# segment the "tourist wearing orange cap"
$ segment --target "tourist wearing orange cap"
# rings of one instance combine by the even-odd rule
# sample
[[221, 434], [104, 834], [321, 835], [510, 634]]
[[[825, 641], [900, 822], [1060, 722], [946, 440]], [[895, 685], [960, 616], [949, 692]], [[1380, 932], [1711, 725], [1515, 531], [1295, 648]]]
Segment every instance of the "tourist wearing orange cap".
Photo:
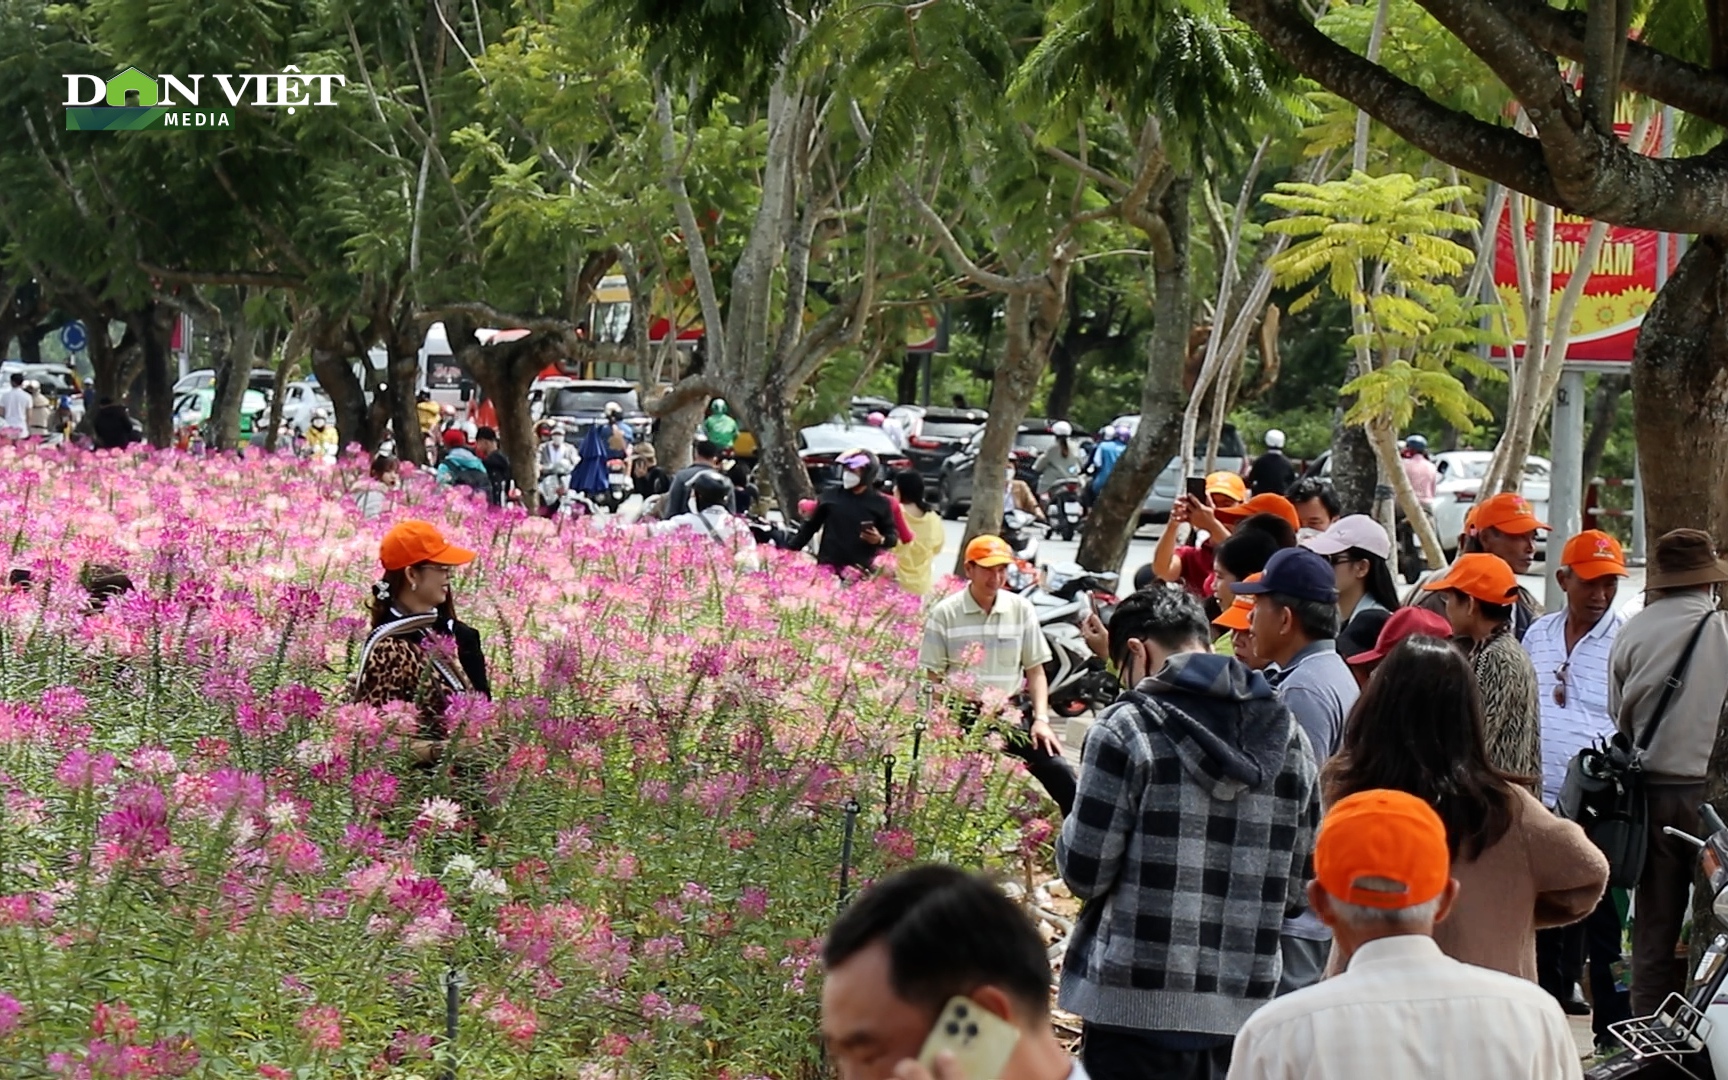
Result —
[[[448, 542], [436, 527], [424, 521], [405, 521], [393, 527], [382, 540], [379, 554], [384, 574], [373, 586], [371, 618], [373, 629], [361, 651], [355, 682], [354, 701], [379, 707], [397, 701], [414, 705], [419, 715], [419, 732], [413, 744], [414, 758], [423, 764], [439, 760], [450, 736], [444, 718], [452, 694], [490, 691], [478, 632], [456, 619], [450, 586], [453, 571], [473, 561], [476, 553]], [[455, 638], [455, 661], [443, 650], [426, 647], [437, 634]]]
[[1486, 742], [1490, 761], [1500, 769], [1529, 783], [1533, 792], [1540, 795], [1542, 767], [1537, 681], [1533, 664], [1512, 633], [1512, 622], [1519, 586], [1504, 560], [1486, 553], [1463, 554], [1443, 576], [1422, 586], [1426, 591], [1441, 594], [1454, 635], [1466, 648], [1487, 719]]
[[[1590, 529], [1566, 541], [1556, 576], [1566, 599], [1566, 609], [1540, 617], [1529, 627], [1522, 645], [1531, 658], [1537, 678], [1543, 764], [1544, 800], [1552, 805], [1559, 794], [1569, 761], [1578, 751], [1615, 730], [1608, 704], [1608, 678], [1613, 645], [1624, 619], [1613, 609], [1620, 580], [1627, 575], [1621, 544], [1611, 535]], [[1614, 1043], [1607, 1026], [1631, 1016], [1626, 992], [1617, 987], [1612, 968], [1621, 961], [1622, 926], [1612, 897], [1606, 896], [1585, 922], [1538, 934], [1539, 981], [1573, 1015], [1590, 1013], [1598, 1047]], [[1576, 994], [1588, 946], [1594, 1011]]]
[[1246, 1022], [1235, 1045], [1229, 1080], [1318, 1080], [1449, 1076], [1509, 1080], [1564, 1080], [1581, 1076], [1581, 1065], [1564, 1016], [1551, 999], [1529, 983], [1449, 957], [1435, 940], [1456, 916], [1458, 901], [1470, 888], [1454, 878], [1447, 825], [1426, 802], [1404, 791], [1364, 790], [1337, 803], [1322, 822], [1315, 848], [1315, 879], [1309, 886], [1309, 904], [1333, 930], [1338, 952], [1349, 959], [1348, 969], [1324, 982], [1270, 1003]]
[[1288, 524], [1293, 532], [1301, 528], [1301, 520], [1293, 504], [1284, 496], [1276, 494], [1256, 495], [1237, 505], [1220, 509], [1217, 516], [1222, 523], [1233, 530], [1238, 523], [1259, 514], [1273, 514]]
[[[1256, 599], [1251, 595], [1244, 594], [1233, 598], [1232, 606], [1212, 620], [1212, 624], [1225, 634], [1214, 646], [1214, 650], [1222, 655], [1232, 655], [1251, 670], [1262, 670], [1267, 662], [1254, 652], [1251, 622]], [[1256, 572], [1244, 579], [1249, 582], [1259, 581], [1262, 575]]]
[[[1498, 557], [1517, 575], [1529, 573], [1534, 558], [1536, 532], [1549, 530], [1549, 526], [1536, 518], [1529, 502], [1517, 493], [1503, 493], [1484, 500], [1466, 516], [1465, 533], [1461, 541], [1460, 554], [1485, 553]], [[1512, 632], [1520, 642], [1532, 621], [1543, 613], [1541, 606], [1528, 591], [1520, 588], [1513, 607]], [[1444, 615], [1441, 597], [1418, 590], [1412, 602]]]
[[1486, 720], [1465, 659], [1453, 645], [1419, 633], [1406, 638], [1385, 657], [1352, 714], [1340, 750], [1322, 771], [1323, 800], [1328, 806], [1364, 790], [1396, 787], [1430, 804], [1446, 823], [1455, 877], [1463, 884], [1453, 916], [1435, 934], [1442, 950], [1454, 958], [1536, 981], [1535, 931], [1580, 920], [1594, 909], [1607, 881], [1607, 860], [1578, 826], [1554, 815], [1515, 778], [1492, 764], [1483, 739]]
[[[1221, 522], [1218, 514], [1243, 502], [1249, 495], [1240, 475], [1221, 470], [1205, 477], [1206, 502], [1201, 502], [1186, 493], [1177, 496], [1172, 506], [1170, 519], [1158, 541], [1150, 565], [1159, 580], [1181, 584], [1192, 595], [1204, 600], [1213, 594], [1212, 578], [1216, 549], [1231, 533]], [[1191, 525], [1186, 539], [1179, 547], [1180, 525]]]
[[[967, 587], [935, 603], [927, 614], [919, 655], [919, 666], [935, 681], [965, 676], [979, 689], [1015, 696], [1023, 690], [1030, 704], [1030, 716], [1022, 729], [1007, 732], [1006, 752], [1025, 761], [1031, 772], [1066, 816], [1074, 803], [1074, 772], [1063, 756], [1063, 747], [1050, 724], [1047, 677], [1044, 666], [1053, 657], [1031, 602], [1006, 588], [1007, 568], [1016, 561], [1012, 549], [1000, 536], [984, 535], [972, 539], [965, 548], [963, 566]], [[976, 718], [977, 710], [972, 707], [966, 716]]]

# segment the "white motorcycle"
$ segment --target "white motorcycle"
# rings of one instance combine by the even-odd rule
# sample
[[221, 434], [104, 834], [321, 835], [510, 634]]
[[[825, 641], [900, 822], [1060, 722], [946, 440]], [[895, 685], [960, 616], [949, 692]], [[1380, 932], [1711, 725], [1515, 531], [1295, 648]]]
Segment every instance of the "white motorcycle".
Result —
[[1045, 665], [1051, 713], [1066, 717], [1103, 709], [1114, 701], [1120, 690], [1105, 661], [1094, 654], [1079, 629], [1088, 615], [1095, 614], [1107, 625], [1118, 598], [1106, 590], [1115, 587], [1117, 574], [1089, 572], [1075, 562], [1046, 567], [1042, 585], [1030, 588], [1021, 593], [1032, 603], [1053, 658]]

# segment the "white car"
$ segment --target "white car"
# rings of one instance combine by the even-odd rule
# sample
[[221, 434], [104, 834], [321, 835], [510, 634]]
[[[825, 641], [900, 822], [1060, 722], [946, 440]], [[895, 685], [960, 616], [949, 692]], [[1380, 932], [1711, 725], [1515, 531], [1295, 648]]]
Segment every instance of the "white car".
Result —
[[[1481, 481], [1493, 456], [1490, 451], [1447, 451], [1434, 455], [1433, 460], [1440, 473], [1433, 510], [1438, 537], [1450, 558], [1455, 555], [1459, 536], [1463, 531], [1465, 517], [1479, 499]], [[1531, 504], [1536, 518], [1546, 521], [1548, 515], [1551, 479], [1551, 462], [1544, 457], [1531, 456], [1526, 459], [1520, 492]], [[1539, 535], [1537, 546], [1539, 552], [1545, 547]]]

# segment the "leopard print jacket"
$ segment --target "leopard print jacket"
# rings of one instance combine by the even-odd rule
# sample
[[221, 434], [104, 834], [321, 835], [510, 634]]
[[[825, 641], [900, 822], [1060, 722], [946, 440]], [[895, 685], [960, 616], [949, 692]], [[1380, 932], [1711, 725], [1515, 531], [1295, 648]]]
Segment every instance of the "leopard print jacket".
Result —
[[1517, 776], [1534, 779], [1529, 788], [1540, 799], [1542, 770], [1539, 697], [1535, 673], [1528, 657], [1507, 624], [1476, 648], [1471, 658], [1486, 718], [1485, 741], [1489, 762], [1497, 768]]
[[363, 647], [352, 696], [354, 703], [379, 706], [400, 700], [415, 705], [419, 715], [419, 738], [439, 741], [446, 737], [445, 713], [452, 693], [473, 691], [473, 687], [452, 653], [446, 657], [429, 647], [437, 614], [430, 613], [393, 620], [374, 629]]

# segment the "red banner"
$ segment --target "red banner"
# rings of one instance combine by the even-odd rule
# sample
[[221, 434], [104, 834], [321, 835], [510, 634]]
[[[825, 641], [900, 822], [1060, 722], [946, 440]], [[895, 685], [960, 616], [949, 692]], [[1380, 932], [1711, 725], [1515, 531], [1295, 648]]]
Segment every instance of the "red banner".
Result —
[[[1572, 319], [1567, 358], [1573, 360], [1629, 362], [1640, 325], [1659, 287], [1658, 264], [1661, 246], [1655, 231], [1609, 226]], [[1512, 206], [1509, 199], [1497, 225], [1493, 279], [1505, 307], [1516, 354], [1522, 355], [1525, 337], [1525, 313], [1520, 299], [1514, 251]], [[1557, 211], [1554, 229], [1551, 313], [1557, 313], [1562, 294], [1578, 266], [1593, 221]], [[1650, 123], [1637, 152], [1655, 154], [1661, 144], [1661, 117]], [[1534, 239], [1535, 200], [1515, 194], [1524, 204], [1524, 239], [1528, 249]], [[1615, 129], [1623, 140], [1632, 134], [1629, 111], [1624, 105]], [[1668, 244], [1669, 271], [1678, 260], [1678, 246]], [[1506, 350], [1497, 348], [1494, 354], [1503, 356]]]

